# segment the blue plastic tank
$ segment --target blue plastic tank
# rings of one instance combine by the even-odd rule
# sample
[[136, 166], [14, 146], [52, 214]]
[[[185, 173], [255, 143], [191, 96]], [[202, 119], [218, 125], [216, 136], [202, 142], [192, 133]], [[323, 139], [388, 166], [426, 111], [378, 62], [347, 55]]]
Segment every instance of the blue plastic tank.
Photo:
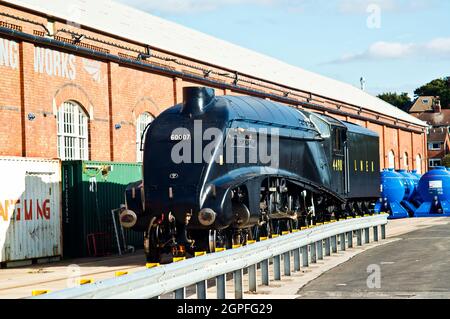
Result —
[[381, 173], [381, 177], [382, 185], [381, 192], [383, 199], [384, 199], [390, 202], [400, 202], [406, 197], [405, 191], [404, 180], [403, 176], [391, 169], [385, 170]]
[[397, 173], [399, 173], [404, 179], [405, 195], [404, 199], [407, 201], [411, 201], [412, 200], [416, 190], [416, 181], [415, 183], [416, 178], [405, 170], [398, 170]]
[[418, 186], [418, 191], [424, 203], [421, 206], [416, 212], [415, 217], [426, 217], [439, 215], [440, 216], [450, 216], [450, 172], [444, 167], [436, 167], [424, 175], [421, 179]]
[[419, 181], [423, 175], [417, 173], [419, 172], [416, 170], [412, 170], [411, 173], [411, 175], [415, 177], [417, 180], [417, 186]]
[[405, 178], [400, 174], [396, 172], [392, 169], [386, 169], [381, 172], [381, 195], [382, 197], [378, 203], [376, 204], [375, 211], [379, 213], [383, 212], [390, 214], [390, 219], [394, 219], [410, 217], [409, 216], [408, 212], [402, 207], [401, 202], [405, 199], [406, 195], [405, 188]]

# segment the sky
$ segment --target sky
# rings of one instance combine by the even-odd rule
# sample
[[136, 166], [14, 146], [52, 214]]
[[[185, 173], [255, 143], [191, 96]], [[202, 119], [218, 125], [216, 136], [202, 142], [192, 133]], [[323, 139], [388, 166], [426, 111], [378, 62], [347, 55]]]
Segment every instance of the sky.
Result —
[[236, 44], [271, 56], [307, 70], [321, 74], [360, 87], [360, 78], [365, 78], [365, 90], [374, 95], [385, 92], [406, 92], [412, 97], [416, 88], [434, 79], [450, 76], [450, 1], [446, 0], [115, 0], [163, 18]]

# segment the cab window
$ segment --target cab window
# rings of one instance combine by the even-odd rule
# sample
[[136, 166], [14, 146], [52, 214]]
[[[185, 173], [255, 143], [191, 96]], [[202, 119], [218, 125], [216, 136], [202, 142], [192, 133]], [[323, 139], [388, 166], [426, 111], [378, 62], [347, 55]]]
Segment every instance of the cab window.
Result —
[[331, 131], [330, 126], [328, 123], [318, 116], [314, 114], [311, 114], [310, 119], [320, 133], [322, 138], [330, 138], [331, 134]]

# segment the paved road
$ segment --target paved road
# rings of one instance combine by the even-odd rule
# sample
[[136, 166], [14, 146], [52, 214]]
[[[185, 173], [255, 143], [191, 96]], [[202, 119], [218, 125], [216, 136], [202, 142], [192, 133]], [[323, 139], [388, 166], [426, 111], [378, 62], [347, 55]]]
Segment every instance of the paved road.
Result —
[[[311, 282], [298, 291], [299, 298], [430, 298], [450, 298], [450, 223], [420, 230], [401, 236], [402, 240], [372, 249], [357, 256], [351, 260], [322, 275], [317, 279]], [[367, 281], [369, 276], [368, 265], [378, 265], [381, 272], [380, 288], [368, 289]], [[376, 274], [370, 278], [372, 284], [376, 284]]]

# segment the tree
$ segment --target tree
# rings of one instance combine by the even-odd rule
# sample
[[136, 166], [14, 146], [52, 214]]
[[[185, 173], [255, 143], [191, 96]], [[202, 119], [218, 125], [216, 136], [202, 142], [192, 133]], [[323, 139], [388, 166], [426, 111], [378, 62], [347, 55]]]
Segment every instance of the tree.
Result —
[[411, 106], [412, 102], [410, 97], [409, 97], [407, 93], [398, 94], [389, 92], [390, 93], [385, 93], [378, 95], [379, 98], [390, 104], [391, 104], [404, 111], [408, 111]]
[[444, 166], [450, 168], [450, 154], [449, 154], [445, 156], [442, 161], [443, 165]]
[[436, 79], [417, 89], [414, 92], [417, 97], [422, 96], [439, 96], [441, 101], [441, 105], [443, 109], [450, 109], [450, 78], [443, 78], [441, 79]]

